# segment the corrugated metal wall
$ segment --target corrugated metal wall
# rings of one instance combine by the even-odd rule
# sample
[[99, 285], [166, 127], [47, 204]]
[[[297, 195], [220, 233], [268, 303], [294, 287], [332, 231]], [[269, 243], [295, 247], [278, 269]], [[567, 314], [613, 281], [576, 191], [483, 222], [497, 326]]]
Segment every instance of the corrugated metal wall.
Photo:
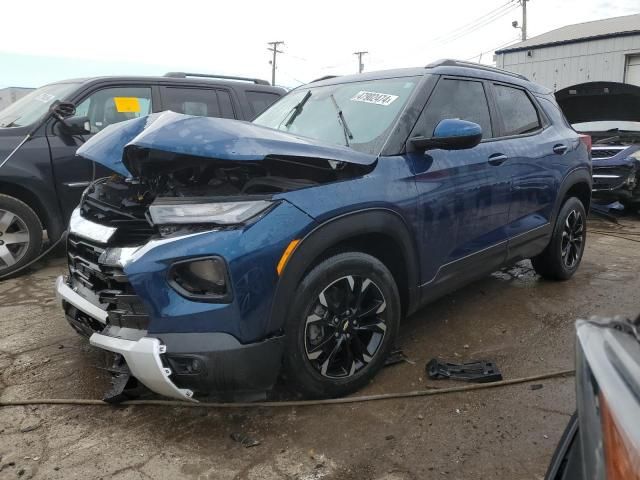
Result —
[[526, 76], [531, 80], [555, 90], [559, 90], [568, 86], [591, 81], [609, 81], [624, 82], [626, 55], [640, 54], [640, 35], [634, 35], [573, 43], [564, 45], [530, 49], [532, 56], [528, 56], [526, 51], [507, 53], [497, 55], [497, 66], [506, 70], [522, 74]]

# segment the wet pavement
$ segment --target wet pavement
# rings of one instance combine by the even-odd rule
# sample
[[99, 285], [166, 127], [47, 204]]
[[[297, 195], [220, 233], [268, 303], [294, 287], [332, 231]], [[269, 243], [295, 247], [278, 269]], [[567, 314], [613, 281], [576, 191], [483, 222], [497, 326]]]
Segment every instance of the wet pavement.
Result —
[[[552, 453], [574, 407], [573, 377], [541, 381], [542, 388], [532, 389], [530, 384], [439, 396], [356, 404], [297, 408], [259, 408], [222, 410], [158, 407], [40, 406], [0, 408], [0, 479], [182, 478], [209, 479], [387, 480], [449, 478], [542, 479]], [[587, 247], [581, 268], [571, 281], [560, 283], [544, 281], [535, 275], [528, 261], [492, 275], [434, 303], [405, 321], [398, 344], [412, 362], [386, 367], [361, 394], [395, 392], [458, 385], [452, 381], [426, 381], [423, 365], [434, 356], [455, 361], [484, 358], [496, 361], [506, 379], [572, 368], [574, 356], [573, 322], [576, 318], [594, 315], [636, 315], [640, 310], [637, 291], [640, 287], [640, 222], [626, 217], [619, 226], [599, 219], [590, 220]], [[87, 345], [66, 323], [52, 291], [55, 277], [65, 271], [64, 260], [58, 257], [35, 273], [0, 283], [0, 399], [57, 398], [101, 398], [109, 383], [105, 355]], [[231, 435], [240, 434], [261, 442], [247, 449]]]

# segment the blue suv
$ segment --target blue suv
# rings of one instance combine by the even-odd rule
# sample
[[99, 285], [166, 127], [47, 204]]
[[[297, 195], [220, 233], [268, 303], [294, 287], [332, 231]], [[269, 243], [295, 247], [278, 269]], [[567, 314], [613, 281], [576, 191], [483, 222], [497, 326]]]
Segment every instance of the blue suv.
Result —
[[568, 280], [579, 266], [586, 242], [586, 218], [591, 196], [590, 138], [577, 134], [565, 120], [550, 91], [519, 76], [484, 66], [447, 60], [424, 67], [321, 79], [292, 91], [251, 122], [189, 116], [166, 111], [110, 126], [78, 150], [78, 155], [111, 169], [113, 175], [95, 181], [85, 192], [70, 221], [68, 241], [69, 275], [58, 279], [56, 287], [69, 323], [95, 346], [119, 354], [133, 377], [156, 393], [192, 401], [194, 394], [268, 390], [281, 374], [292, 388], [309, 397], [341, 396], [364, 386], [381, 367], [394, 343], [401, 319], [435, 298], [513, 262], [528, 258], [542, 277]]

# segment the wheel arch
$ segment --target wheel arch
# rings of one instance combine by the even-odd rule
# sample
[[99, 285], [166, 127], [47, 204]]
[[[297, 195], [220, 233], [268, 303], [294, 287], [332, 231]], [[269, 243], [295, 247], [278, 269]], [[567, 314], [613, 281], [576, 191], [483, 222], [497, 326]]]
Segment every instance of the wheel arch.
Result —
[[554, 209], [552, 225], [555, 225], [556, 218], [559, 213], [566, 199], [576, 196], [583, 204], [588, 215], [591, 201], [592, 181], [590, 172], [585, 168], [581, 168], [574, 170], [567, 175], [561, 184]]
[[396, 281], [400, 295], [403, 315], [410, 313], [415, 310], [418, 300], [418, 258], [414, 240], [404, 219], [395, 210], [375, 208], [346, 214], [331, 219], [319, 225], [302, 239], [289, 259], [278, 282], [271, 312], [270, 331], [282, 330], [291, 302], [291, 292], [295, 290], [302, 279], [313, 267], [325, 259], [338, 253], [348, 251], [360, 251], [376, 257], [389, 268]]
[[62, 222], [57, 212], [45, 205], [37, 194], [28, 188], [21, 185], [4, 181], [0, 181], [0, 193], [13, 197], [23, 202], [33, 210], [39, 218], [45, 229], [47, 230], [50, 240], [55, 240], [62, 234], [63, 228]]

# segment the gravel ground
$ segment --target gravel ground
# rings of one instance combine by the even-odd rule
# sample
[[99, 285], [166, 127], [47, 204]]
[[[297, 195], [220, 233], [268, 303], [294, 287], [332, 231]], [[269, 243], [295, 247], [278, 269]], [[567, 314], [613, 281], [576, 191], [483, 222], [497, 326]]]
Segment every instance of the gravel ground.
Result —
[[[439, 396], [358, 404], [296, 408], [262, 408], [213, 410], [159, 407], [46, 406], [0, 407], [0, 478], [77, 479], [109, 478], [118, 479], [161, 478], [213, 479], [384, 480], [444, 478], [542, 479], [555, 446], [574, 407], [573, 377], [541, 381], [542, 389], [528, 384]], [[534, 274], [528, 261], [500, 271], [436, 302], [406, 320], [398, 343], [412, 362], [386, 367], [361, 394], [392, 392], [457, 385], [449, 381], [426, 381], [423, 366], [433, 356], [459, 361], [481, 357], [497, 361], [506, 379], [573, 367], [573, 323], [576, 318], [594, 315], [634, 315], [640, 311], [638, 303], [640, 247], [630, 239], [640, 240], [640, 227], [627, 217], [620, 226], [592, 219], [589, 228], [627, 235], [626, 239], [591, 232], [582, 266], [573, 280], [563, 283], [545, 282]], [[34, 273], [0, 283], [0, 399], [56, 398], [101, 398], [109, 384], [104, 355], [76, 336], [66, 322], [52, 291], [55, 277], [66, 270], [63, 258], [52, 259]], [[231, 438], [233, 434], [245, 435], [261, 443], [248, 449]]]

